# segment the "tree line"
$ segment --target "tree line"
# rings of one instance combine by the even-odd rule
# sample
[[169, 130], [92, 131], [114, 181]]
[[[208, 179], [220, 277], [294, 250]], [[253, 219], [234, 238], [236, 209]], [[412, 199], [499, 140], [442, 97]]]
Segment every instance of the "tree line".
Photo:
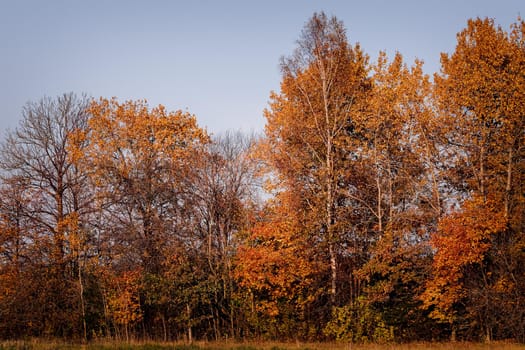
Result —
[[373, 63], [359, 45], [349, 43], [343, 23], [318, 12], [305, 24], [294, 53], [281, 59], [282, 78], [280, 91], [271, 93], [264, 136], [252, 136], [233, 132], [211, 137], [190, 113], [149, 106], [146, 101], [97, 100], [71, 93], [26, 104], [20, 124], [2, 141], [0, 160], [0, 338], [51, 337], [85, 340], [100, 338], [174, 340], [253, 339], [330, 340], [368, 342], [457, 339], [468, 340], [510, 339], [525, 342], [525, 127], [525, 23], [520, 18], [506, 32], [491, 19], [472, 19], [458, 35], [455, 52], [441, 56], [441, 69], [432, 79], [424, 73], [421, 60], [407, 65], [399, 52], [390, 58], [382, 52]]

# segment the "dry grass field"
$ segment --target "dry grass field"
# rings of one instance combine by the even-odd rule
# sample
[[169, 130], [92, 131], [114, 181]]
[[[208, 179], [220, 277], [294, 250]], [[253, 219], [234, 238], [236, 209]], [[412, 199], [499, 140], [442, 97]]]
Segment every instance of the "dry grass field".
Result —
[[487, 344], [483, 343], [464, 343], [460, 342], [452, 343], [421, 343], [399, 344], [354, 344], [332, 343], [278, 343], [274, 342], [252, 343], [226, 343], [214, 342], [208, 343], [198, 342], [190, 345], [178, 343], [120, 343], [112, 342], [96, 343], [84, 345], [72, 344], [61, 342], [45, 342], [38, 340], [31, 341], [12, 341], [0, 342], [0, 350], [104, 350], [525, 350], [525, 344], [518, 344], [502, 342], [496, 342]]

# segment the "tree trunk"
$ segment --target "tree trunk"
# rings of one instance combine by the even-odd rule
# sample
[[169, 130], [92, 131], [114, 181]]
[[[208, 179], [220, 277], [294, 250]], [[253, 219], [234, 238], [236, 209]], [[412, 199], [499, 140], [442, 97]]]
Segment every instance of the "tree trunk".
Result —
[[508, 218], [509, 214], [509, 210], [512, 184], [512, 167], [513, 151], [511, 146], [509, 149], [507, 171], [507, 178], [505, 194], [504, 208], [504, 212], [505, 218]]
[[83, 328], [83, 342], [86, 343], [87, 341], [87, 331], [86, 316], [85, 309], [84, 290], [82, 276], [81, 263], [80, 258], [79, 256], [78, 263], [78, 274], [79, 288], [81, 307], [82, 318]]
[[188, 338], [188, 341], [190, 344], [193, 343], [192, 333], [191, 320], [191, 309], [189, 304], [187, 304], [186, 307], [188, 323], [188, 330], [187, 328], [188, 334], [187, 333]]
[[164, 313], [163, 315], [162, 313], [161, 318], [163, 330], [163, 338], [164, 342], [167, 342], [168, 338], [167, 340], [167, 329], [165, 319]]
[[331, 272], [331, 286], [330, 293], [331, 301], [332, 305], [335, 305], [336, 300], [337, 286], [337, 263], [335, 251], [335, 244], [332, 242], [330, 242], [329, 245], [330, 262]]
[[333, 231], [334, 222], [335, 220], [333, 210], [334, 193], [333, 184], [333, 170], [331, 154], [331, 142], [328, 142], [327, 149], [327, 188], [326, 211], [326, 226], [328, 243], [330, 260], [331, 278], [330, 294], [332, 305], [335, 305], [337, 292], [337, 259], [336, 252], [335, 235]]

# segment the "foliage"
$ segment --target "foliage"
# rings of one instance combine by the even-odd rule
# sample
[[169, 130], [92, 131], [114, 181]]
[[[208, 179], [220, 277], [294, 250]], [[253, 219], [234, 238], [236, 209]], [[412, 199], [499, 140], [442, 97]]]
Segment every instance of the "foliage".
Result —
[[[525, 121], [525, 22], [519, 18], [507, 32], [489, 19], [472, 19], [458, 35], [455, 52], [441, 55], [442, 69], [432, 80], [425, 74], [422, 61], [405, 62], [401, 54], [380, 53], [374, 63], [358, 44], [350, 44], [343, 22], [318, 12], [307, 21], [293, 53], [281, 60], [282, 79], [279, 91], [271, 92], [264, 137], [231, 132], [211, 137], [197, 123], [196, 117], [185, 111], [168, 111], [161, 105], [151, 108], [144, 100], [119, 102], [116, 98], [95, 100], [69, 94], [26, 104], [19, 127], [8, 133], [0, 148], [0, 339], [56, 338], [83, 344], [84, 348], [196, 349], [201, 348], [275, 349], [300, 348], [300, 341], [338, 341], [307, 345], [312, 348], [361, 348], [384, 348], [365, 344], [453, 339], [491, 341], [506, 339], [525, 342]], [[17, 342], [1, 344], [1, 348], [46, 348], [46, 344]], [[227, 343], [257, 339], [294, 341], [289, 344]], [[68, 344], [51, 344], [47, 348], [75, 348]], [[158, 339], [164, 343], [134, 343]], [[99, 344], [111, 338], [117, 343]]]
[[319, 293], [311, 287], [321, 267], [312, 257], [313, 252], [308, 246], [298, 230], [299, 226], [298, 218], [282, 211], [288, 205], [282, 205], [283, 201], [290, 200], [285, 195], [279, 195], [280, 200], [269, 204], [261, 215], [261, 219], [252, 227], [250, 234], [242, 245], [238, 248], [235, 270], [235, 277], [241, 288], [247, 291], [245, 297], [252, 300], [252, 311], [250, 317], [257, 333], [269, 335], [276, 331], [282, 334], [287, 334], [291, 331], [290, 327], [295, 328], [296, 332], [302, 332], [300, 324], [306, 321], [308, 310], [315, 301]]
[[391, 342], [394, 340], [393, 327], [388, 327], [383, 319], [381, 314], [378, 310], [374, 310], [371, 304], [367, 302], [364, 298], [360, 298], [352, 305], [347, 305], [342, 307], [334, 308], [332, 318], [328, 323], [324, 331], [328, 335], [334, 337], [337, 341], [341, 341], [353, 343], [369, 343], [367, 342], [380, 343]]
[[[523, 34], [524, 22], [520, 20], [512, 26], [510, 34], [495, 25], [493, 20], [480, 18], [468, 21], [467, 28], [458, 34], [458, 44], [453, 55], [442, 55], [442, 72], [435, 77], [436, 104], [442, 120], [441, 131], [443, 152], [448, 157], [443, 163], [444, 177], [443, 186], [449, 202], [462, 206], [459, 211], [442, 216], [437, 232], [432, 240], [437, 251], [434, 260], [434, 276], [428, 283], [428, 288], [423, 297], [433, 317], [450, 322], [454, 328], [462, 329], [472, 337], [489, 339], [513, 332], [505, 326], [524, 316], [508, 307], [508, 302], [518, 306], [524, 299], [516, 293], [523, 270], [517, 266], [523, 264], [523, 255], [514, 250], [522, 239], [524, 213], [523, 209], [524, 139], [524, 77], [521, 73], [525, 64], [525, 52], [523, 48]], [[514, 336], [524, 337], [520, 329]]]
[[506, 221], [494, 207], [494, 202], [483, 202], [478, 198], [465, 202], [463, 212], [455, 213], [441, 219], [437, 233], [433, 238], [432, 242], [437, 252], [434, 257], [434, 277], [429, 282], [423, 297], [428, 305], [435, 305], [436, 307], [430, 315], [442, 320], [454, 319], [453, 306], [461, 301], [466, 294], [462, 284], [465, 268], [471, 265], [482, 263], [486, 253], [490, 248], [491, 236], [501, 233], [506, 227]]

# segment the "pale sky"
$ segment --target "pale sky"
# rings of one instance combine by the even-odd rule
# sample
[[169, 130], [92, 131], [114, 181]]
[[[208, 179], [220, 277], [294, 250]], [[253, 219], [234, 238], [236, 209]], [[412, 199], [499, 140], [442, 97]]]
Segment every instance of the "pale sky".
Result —
[[263, 115], [271, 90], [279, 90], [280, 77], [279, 58], [291, 54], [305, 22], [316, 12], [324, 11], [328, 15], [334, 15], [344, 22], [349, 40], [353, 44], [359, 42], [365, 52], [375, 59], [379, 50], [385, 50], [390, 58], [397, 50], [411, 63], [416, 57], [425, 61], [425, 71], [431, 74], [439, 69], [439, 52], [452, 52], [456, 44], [456, 33], [466, 27], [467, 18], [490, 17], [507, 30], [520, 14], [524, 16], [525, 0], [431, 0], [351, 0], [341, 1], [275, 0], [243, 1], [83, 0], [0, 0], [0, 133], [17, 126], [23, 105], [29, 101], [36, 101], [45, 96], [54, 97], [66, 92], [84, 93], [94, 97], [116, 97], [121, 101], [132, 99], [147, 99], [151, 107], [163, 103], [169, 110], [183, 109], [195, 114], [200, 125], [213, 134], [232, 129], [258, 132], [263, 130], [265, 121]]

